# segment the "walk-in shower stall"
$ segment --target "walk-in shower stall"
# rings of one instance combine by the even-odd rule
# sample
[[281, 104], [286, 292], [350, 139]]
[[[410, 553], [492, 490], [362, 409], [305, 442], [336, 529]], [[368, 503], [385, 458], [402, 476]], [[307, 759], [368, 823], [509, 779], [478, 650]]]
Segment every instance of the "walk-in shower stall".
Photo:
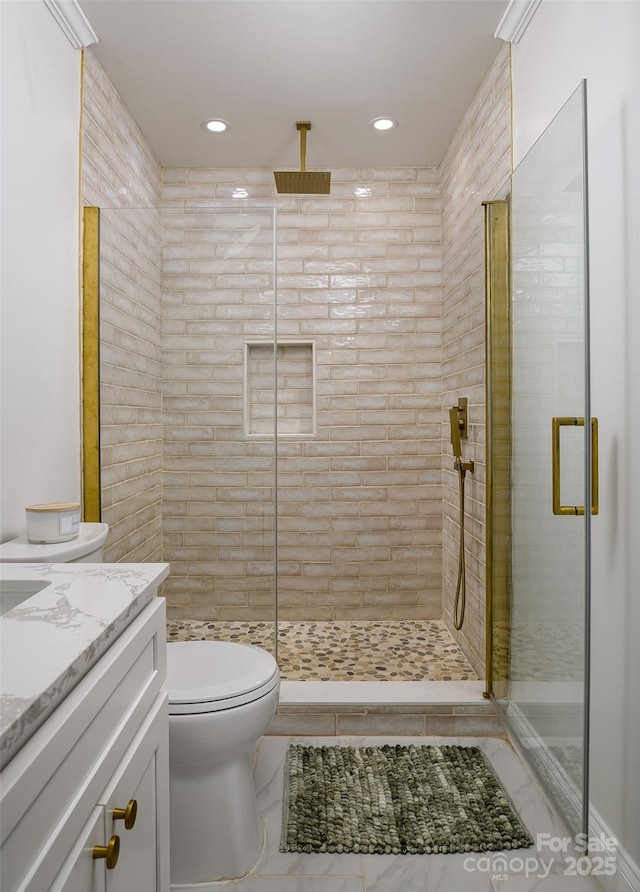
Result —
[[[213, 637], [247, 641], [278, 651], [285, 678], [327, 680], [456, 680], [478, 678], [442, 621], [442, 482], [441, 308], [438, 229], [373, 229], [365, 213], [362, 243], [339, 248], [353, 233], [309, 230], [321, 217], [311, 211], [302, 221], [272, 207], [237, 207], [203, 200], [149, 208], [87, 210], [87, 220], [99, 216], [100, 408], [100, 482], [96, 508], [111, 527], [108, 560], [162, 559], [171, 562], [171, 574], [163, 589], [168, 601], [170, 638]], [[416, 259], [388, 259], [386, 241], [408, 241]], [[338, 202], [342, 216], [350, 202]]]

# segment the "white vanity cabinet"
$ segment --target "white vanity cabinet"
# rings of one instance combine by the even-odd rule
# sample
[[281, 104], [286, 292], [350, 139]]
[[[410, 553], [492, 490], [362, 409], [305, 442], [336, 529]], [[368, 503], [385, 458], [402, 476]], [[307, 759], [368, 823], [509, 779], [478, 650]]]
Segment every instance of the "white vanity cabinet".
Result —
[[[166, 680], [165, 601], [154, 597], [13, 758], [0, 775], [0, 824], [2, 840], [0, 885], [3, 892], [163, 892], [169, 890], [168, 715]], [[96, 857], [116, 847], [119, 839], [119, 855], [114, 866], [111, 857]]]

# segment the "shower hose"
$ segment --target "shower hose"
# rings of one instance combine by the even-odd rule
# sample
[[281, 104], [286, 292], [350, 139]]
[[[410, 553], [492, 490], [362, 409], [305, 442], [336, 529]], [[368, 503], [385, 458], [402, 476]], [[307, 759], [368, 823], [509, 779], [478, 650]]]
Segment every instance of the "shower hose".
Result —
[[464, 503], [465, 499], [464, 494], [466, 470], [460, 458], [456, 458], [455, 467], [458, 473], [459, 485], [460, 521], [459, 556], [456, 592], [454, 606], [454, 626], [456, 630], [461, 630], [464, 621], [466, 598], [465, 542], [465, 518]]

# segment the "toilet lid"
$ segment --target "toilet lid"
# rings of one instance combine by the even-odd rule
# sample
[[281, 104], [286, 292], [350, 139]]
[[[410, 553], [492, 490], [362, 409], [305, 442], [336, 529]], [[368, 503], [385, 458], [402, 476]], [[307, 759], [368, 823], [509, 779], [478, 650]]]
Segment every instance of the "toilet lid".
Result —
[[57, 563], [69, 562], [98, 550], [105, 543], [109, 528], [106, 523], [80, 523], [79, 528], [79, 534], [75, 539], [60, 543], [44, 544], [30, 543], [25, 535], [1, 544], [0, 549], [0, 562]]
[[170, 642], [167, 647], [167, 673], [169, 693], [169, 710], [171, 714], [209, 712], [232, 708], [258, 699], [273, 690], [279, 684], [279, 672], [277, 664], [272, 655], [263, 649], [250, 645], [219, 641], [190, 641], [186, 642]]

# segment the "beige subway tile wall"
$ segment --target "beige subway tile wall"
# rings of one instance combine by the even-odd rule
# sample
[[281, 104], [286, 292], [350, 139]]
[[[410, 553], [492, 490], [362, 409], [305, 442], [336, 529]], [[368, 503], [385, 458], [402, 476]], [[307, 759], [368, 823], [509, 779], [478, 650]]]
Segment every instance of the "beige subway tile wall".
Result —
[[[442, 602], [445, 621], [480, 677], [484, 677], [485, 651], [486, 543], [485, 526], [485, 441], [485, 370], [484, 215], [482, 201], [492, 198], [511, 173], [510, 46], [505, 45], [487, 74], [448, 148], [440, 168], [442, 192], [443, 312], [443, 361], [442, 365], [443, 435], [443, 577]], [[466, 614], [462, 631], [456, 632], [453, 627], [453, 613], [458, 567], [459, 517], [458, 477], [454, 470], [449, 435], [449, 408], [465, 395], [469, 400], [469, 439], [463, 442], [463, 458], [475, 461], [475, 472], [466, 476]]]
[[[270, 368], [257, 366], [259, 343], [272, 344], [274, 327], [269, 228], [258, 206], [277, 207], [277, 303], [279, 445], [278, 450], [278, 600], [280, 618], [314, 620], [433, 618], [441, 616], [441, 383], [440, 191], [437, 170], [424, 168], [333, 170], [331, 196], [277, 196], [272, 170], [168, 170], [164, 171], [165, 453], [165, 558], [172, 562], [172, 575], [166, 587], [173, 616], [209, 619], [273, 619], [272, 507], [272, 439], [246, 433], [248, 407], [253, 432], [273, 430], [273, 404], [267, 388], [247, 393], [246, 352], [257, 341], [248, 368], [269, 378]], [[231, 209], [216, 214], [213, 206], [223, 202]]]
[[161, 501], [162, 479], [160, 276], [161, 254], [160, 226], [161, 170], [146, 140], [90, 49], [85, 52], [82, 151], [82, 204], [101, 207], [100, 312], [102, 519], [111, 526], [104, 558], [108, 561], [161, 560]]

